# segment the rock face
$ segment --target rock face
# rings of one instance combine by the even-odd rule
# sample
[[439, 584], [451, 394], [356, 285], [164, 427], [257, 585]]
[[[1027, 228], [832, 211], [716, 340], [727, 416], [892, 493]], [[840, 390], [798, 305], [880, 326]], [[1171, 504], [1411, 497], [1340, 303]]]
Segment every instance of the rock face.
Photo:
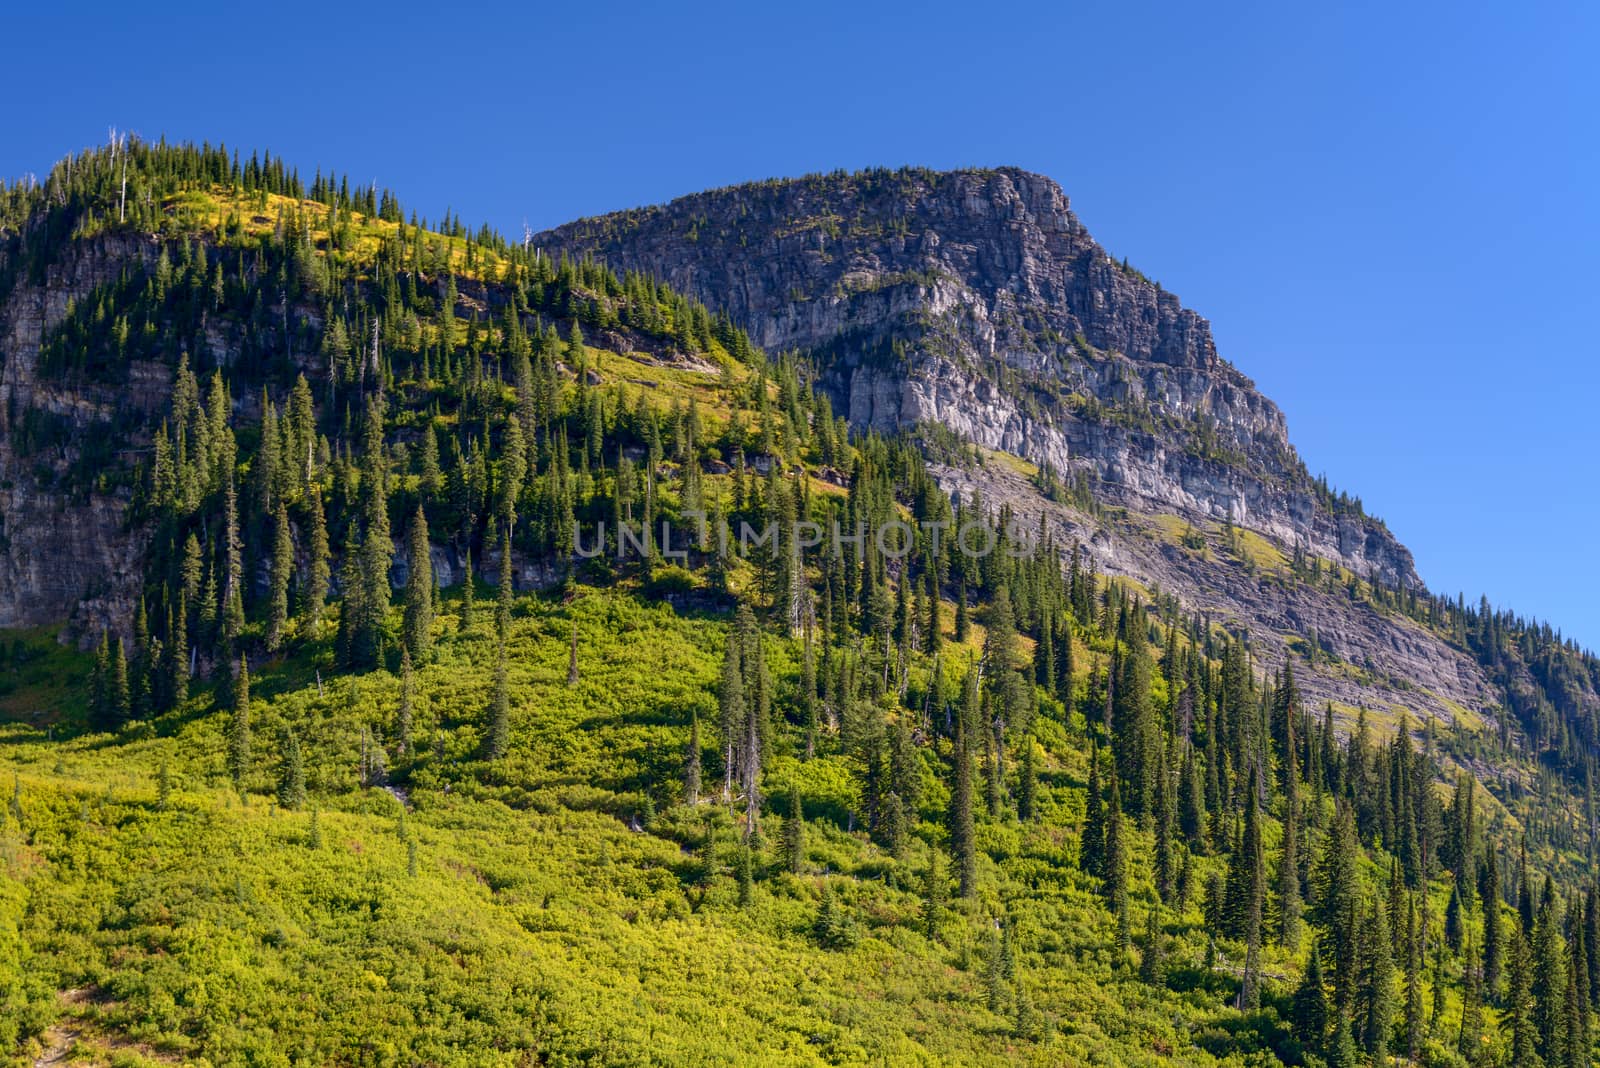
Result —
[[[69, 302], [116, 278], [125, 263], [156, 254], [152, 245], [129, 237], [71, 244], [63, 258], [50, 265], [43, 280], [21, 280], [0, 303], [0, 627], [33, 626], [73, 621], [82, 637], [130, 618], [139, 587], [144, 539], [128, 522], [131, 486], [103, 480], [92, 446], [114, 419], [155, 412], [170, 387], [171, 370], [147, 364], [131, 367], [128, 384], [112, 388], [52, 380], [39, 374], [39, 349], [46, 332], [64, 318]], [[149, 440], [135, 430], [134, 441]]]
[[615, 268], [646, 271], [728, 313], [768, 350], [802, 349], [816, 358], [825, 388], [854, 425], [882, 430], [940, 426], [982, 445], [1011, 452], [1064, 473], [1084, 469], [1099, 480], [1101, 496], [1147, 511], [1171, 512], [1196, 520], [1229, 520], [1391, 584], [1417, 584], [1411, 555], [1381, 524], [1318, 491], [1289, 442], [1282, 412], [1216, 352], [1208, 323], [1155, 283], [1112, 257], [1090, 237], [1054, 181], [1018, 169], [935, 172], [916, 170], [840, 174], [746, 185], [689, 196], [666, 205], [578, 221], [534, 238], [547, 250], [599, 257]]

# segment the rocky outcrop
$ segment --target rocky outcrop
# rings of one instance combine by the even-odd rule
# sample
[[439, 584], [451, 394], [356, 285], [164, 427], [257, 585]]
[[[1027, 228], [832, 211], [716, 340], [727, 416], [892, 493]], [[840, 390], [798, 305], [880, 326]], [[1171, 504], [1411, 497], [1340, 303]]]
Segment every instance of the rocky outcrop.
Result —
[[99, 437], [108, 439], [115, 420], [134, 426], [120, 460], [130, 460], [145, 436], [130, 413], [154, 413], [170, 391], [171, 369], [141, 363], [130, 368], [128, 381], [114, 388], [52, 379], [39, 374], [39, 350], [46, 333], [66, 315], [70, 302], [115, 279], [128, 262], [155, 256], [155, 245], [135, 238], [121, 237], [71, 243], [41, 281], [22, 279], [0, 301], [0, 627], [54, 625], [70, 619], [81, 637], [128, 622], [139, 587], [144, 538], [127, 520], [132, 487], [85, 461], [86, 449]]
[[582, 220], [534, 238], [550, 251], [597, 256], [616, 268], [646, 271], [728, 313], [768, 350], [799, 348], [815, 357], [822, 384], [854, 425], [884, 430], [933, 425], [1065, 472], [1085, 468], [1098, 479], [1102, 496], [1142, 509], [1238, 523], [1390, 583], [1418, 583], [1410, 554], [1379, 523], [1319, 493], [1289, 442], [1283, 413], [1217, 353], [1207, 322], [1141, 273], [1114, 259], [1090, 237], [1054, 181], [1018, 169], [936, 172], [917, 170], [830, 175], [746, 185], [686, 197], [666, 205]]

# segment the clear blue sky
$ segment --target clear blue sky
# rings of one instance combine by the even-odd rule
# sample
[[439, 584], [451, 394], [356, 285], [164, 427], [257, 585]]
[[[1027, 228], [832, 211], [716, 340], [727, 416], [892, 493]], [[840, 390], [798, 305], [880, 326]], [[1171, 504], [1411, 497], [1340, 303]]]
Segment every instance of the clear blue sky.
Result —
[[1596, 550], [1600, 301], [1600, 8], [1583, 0], [1519, 4], [1286, 4], [772, 5], [539, 13], [540, 5], [244, 7], [210, 4], [155, 15], [138, 5], [24, 6], [8, 13], [0, 173], [42, 172], [63, 152], [103, 139], [108, 124], [140, 133], [273, 149], [309, 172], [319, 164], [386, 184], [430, 218], [447, 208], [511, 232], [747, 179], [871, 165], [1022, 165], [1059, 179], [1092, 232], [1212, 320], [1221, 350], [1281, 404], [1307, 464], [1363, 498], [1411, 548], [1433, 589], [1483, 593], [1600, 647]]

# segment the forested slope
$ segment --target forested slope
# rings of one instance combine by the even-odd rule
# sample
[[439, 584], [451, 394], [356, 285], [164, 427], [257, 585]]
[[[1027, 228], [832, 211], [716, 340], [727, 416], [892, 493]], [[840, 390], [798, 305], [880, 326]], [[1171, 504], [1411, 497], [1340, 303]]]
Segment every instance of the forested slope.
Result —
[[[393, 195], [214, 149], [130, 143], [74, 157], [43, 183], [0, 192], [8, 579], [30, 605], [0, 647], [0, 769], [10, 797], [0, 828], [0, 1045], [20, 1063], [69, 1048], [128, 1063], [1064, 1063], [1587, 1064], [1600, 981], [1600, 911], [1593, 866], [1594, 661], [1545, 628], [1222, 524], [1176, 522], [1108, 503], [1095, 483], [928, 432], [885, 437], [836, 417], [811, 356], [761, 352], [731, 319], [651, 279], [405, 214]], [[1427, 637], [1482, 671], [1482, 708], [1399, 698], [1379, 710], [1305, 699], [1301, 678], [1370, 670], [1211, 609], [1209, 588], [1291, 588]], [[127, 566], [80, 593], [47, 542], [52, 514], [94, 521], [90, 542]]]

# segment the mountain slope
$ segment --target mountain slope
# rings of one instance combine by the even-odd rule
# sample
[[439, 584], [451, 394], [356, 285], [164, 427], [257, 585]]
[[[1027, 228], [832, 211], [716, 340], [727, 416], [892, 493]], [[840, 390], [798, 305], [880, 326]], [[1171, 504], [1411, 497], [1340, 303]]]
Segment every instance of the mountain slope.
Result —
[[[19, 617], [50, 623], [0, 638], [0, 1006], [0, 1056], [223, 1064], [1373, 1064], [1587, 1063], [1600, 995], [1600, 897], [1594, 781], [1600, 663], [1534, 620], [1429, 594], [1383, 526], [1304, 476], [1272, 406], [1210, 352], [1201, 321], [1087, 242], [1052, 186], [1017, 172], [840, 176], [706, 194], [704, 205], [736, 203], [713, 259], [695, 251], [716, 213], [646, 212], [634, 235], [651, 256], [724, 272], [752, 332], [777, 344], [803, 343], [783, 310], [751, 311], [792, 279], [823, 325], [802, 353], [766, 354], [735, 321], [644, 272], [616, 271], [445, 220], [408, 219], [392, 194], [207, 147], [129, 143], [74, 156], [39, 186], [0, 187], [0, 295], [8, 401], [0, 473]], [[905, 214], [932, 221], [921, 280], [901, 276]], [[64, 509], [98, 510], [87, 542], [53, 534]], [[1001, 548], [980, 556], [934, 530], [974, 530]], [[925, 409], [925, 370], [952, 385]], [[809, 541], [803, 523], [862, 537]]]

